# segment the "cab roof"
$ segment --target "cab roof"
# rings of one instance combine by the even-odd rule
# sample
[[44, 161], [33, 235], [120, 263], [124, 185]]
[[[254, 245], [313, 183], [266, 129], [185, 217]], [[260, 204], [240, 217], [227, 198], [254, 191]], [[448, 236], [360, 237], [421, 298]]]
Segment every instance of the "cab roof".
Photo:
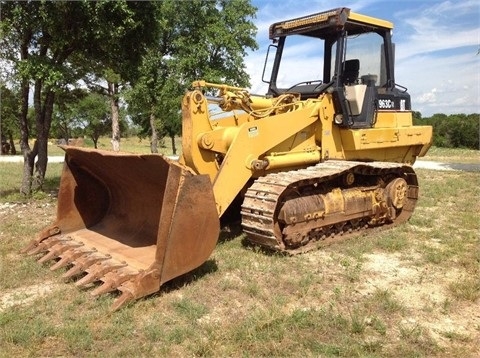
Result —
[[293, 19], [283, 21], [272, 24], [269, 29], [269, 38], [273, 39], [294, 34], [300, 34], [308, 36], [323, 38], [327, 37], [335, 33], [345, 30], [351, 35], [374, 31], [389, 31], [394, 28], [391, 22], [353, 12], [348, 8], [339, 8], [331, 10]]

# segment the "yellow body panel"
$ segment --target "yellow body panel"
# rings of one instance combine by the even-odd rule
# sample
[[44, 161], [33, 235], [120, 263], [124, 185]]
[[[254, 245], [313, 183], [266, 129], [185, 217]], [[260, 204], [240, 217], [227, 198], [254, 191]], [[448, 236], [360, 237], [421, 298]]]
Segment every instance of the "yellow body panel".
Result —
[[363, 23], [367, 25], [374, 25], [380, 27], [391, 29], [393, 29], [393, 23], [392, 23], [388, 21], [368, 16], [360, 14], [350, 11], [350, 13], [348, 17], [348, 20], [357, 21], [355, 22]]
[[[359, 129], [351, 129], [340, 127], [334, 124], [334, 110], [332, 97], [329, 93], [321, 95], [319, 99], [294, 100], [287, 106], [280, 107], [263, 117], [254, 111], [250, 113], [241, 112], [225, 113], [224, 117], [212, 120], [209, 115], [207, 98], [198, 89], [186, 94], [183, 104], [183, 157], [179, 160], [199, 174], [209, 174], [212, 183], [219, 216], [223, 214], [237, 194], [241, 192], [249, 180], [275, 171], [301, 168], [329, 159], [354, 160], [374, 160], [413, 163], [418, 155], [425, 153], [431, 143], [432, 129], [427, 126], [412, 126], [412, 112], [378, 112], [375, 128]], [[263, 98], [258, 101], [256, 109], [269, 103], [274, 106], [273, 99]]]

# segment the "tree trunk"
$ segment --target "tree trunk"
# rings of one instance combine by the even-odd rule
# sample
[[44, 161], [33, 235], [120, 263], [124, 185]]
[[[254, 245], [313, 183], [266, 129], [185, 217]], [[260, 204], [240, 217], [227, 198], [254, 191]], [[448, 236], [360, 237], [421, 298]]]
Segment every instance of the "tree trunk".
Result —
[[158, 135], [157, 130], [155, 124], [155, 116], [152, 109], [152, 111], [150, 114], [150, 125], [152, 134], [151, 135], [151, 139], [150, 143], [151, 153], [158, 153]]
[[176, 155], [177, 153], [175, 142], [175, 135], [171, 135], [170, 138], [171, 138], [171, 142], [173, 155]]
[[37, 159], [34, 170], [34, 174], [32, 178], [32, 191], [42, 190], [45, 178], [47, 168], [48, 158], [48, 133], [42, 133], [38, 135], [35, 142], [34, 149], [33, 153], [36, 153]]
[[31, 180], [33, 172], [33, 168], [34, 160], [35, 156], [31, 157], [31, 149], [28, 142], [29, 138], [28, 116], [28, 108], [29, 90], [30, 88], [28, 80], [23, 79], [21, 85], [21, 104], [19, 121], [20, 127], [20, 148], [24, 158], [24, 163], [22, 181], [20, 189], [21, 193], [28, 196], [31, 192]]
[[36, 158], [36, 153], [29, 148], [23, 151], [24, 160], [23, 173], [22, 184], [20, 190], [21, 193], [27, 196], [31, 195], [32, 180], [34, 164], [35, 156]]
[[[28, 78], [22, 77], [21, 84], [20, 115], [19, 114], [20, 137], [20, 149], [24, 158], [24, 163], [22, 181], [20, 189], [20, 192], [25, 195], [30, 195], [31, 191], [31, 180], [33, 172], [34, 156], [32, 158], [30, 154], [31, 150], [28, 140], [29, 140], [28, 111], [30, 86]], [[32, 31], [26, 31], [22, 37], [20, 49], [20, 59], [24, 62], [29, 56], [28, 52], [30, 41], [33, 35]]]
[[12, 155], [16, 155], [17, 154], [15, 145], [12, 132], [9, 132], [9, 138], [10, 148], [10, 152]]
[[117, 95], [117, 85], [114, 83], [108, 82], [108, 92], [110, 100], [111, 111], [112, 117], [112, 137], [111, 142], [113, 151], [120, 151], [120, 136], [119, 113], [119, 105]]
[[[31, 159], [34, 160], [36, 155], [38, 155], [37, 161], [35, 164], [35, 174], [31, 182], [31, 191], [42, 190], [46, 172], [48, 160], [48, 140], [53, 108], [55, 93], [50, 89], [43, 89], [43, 80], [37, 80], [35, 83], [34, 96], [34, 103], [36, 124], [37, 136], [34, 147], [34, 149], [30, 154], [35, 156]], [[42, 104], [42, 88], [44, 99]]]

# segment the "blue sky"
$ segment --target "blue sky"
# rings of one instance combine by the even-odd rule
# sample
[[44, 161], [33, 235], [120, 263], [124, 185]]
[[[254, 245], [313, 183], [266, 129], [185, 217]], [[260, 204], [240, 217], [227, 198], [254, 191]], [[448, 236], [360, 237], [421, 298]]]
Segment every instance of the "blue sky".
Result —
[[[321, 0], [252, 0], [252, 4], [258, 8], [257, 16], [254, 22], [258, 29], [257, 38], [259, 49], [249, 53], [245, 61], [250, 78], [252, 93], [262, 94], [266, 93], [266, 85], [261, 82], [261, 78], [266, 51], [269, 44], [268, 35], [268, 26], [274, 22], [297, 17], [338, 7], [347, 7], [356, 12], [390, 21], [394, 23], [393, 37], [396, 47], [396, 82], [407, 88], [411, 96], [413, 110], [420, 111], [424, 117], [439, 113], [451, 114], [456, 113], [480, 113], [480, 54], [476, 54], [480, 51], [480, 2], [476, 0], [449, 1], [433, 0], [370, 0], [341, 2]], [[292, 70], [301, 71], [293, 62]]]

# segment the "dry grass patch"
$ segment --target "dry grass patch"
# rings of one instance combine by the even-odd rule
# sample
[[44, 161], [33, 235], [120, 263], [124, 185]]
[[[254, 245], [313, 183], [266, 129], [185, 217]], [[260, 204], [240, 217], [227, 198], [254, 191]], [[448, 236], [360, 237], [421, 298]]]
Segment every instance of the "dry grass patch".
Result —
[[465, 149], [451, 148], [431, 147], [426, 156], [422, 159], [441, 162], [452, 163], [471, 163], [476, 164], [480, 163], [480, 150]]

